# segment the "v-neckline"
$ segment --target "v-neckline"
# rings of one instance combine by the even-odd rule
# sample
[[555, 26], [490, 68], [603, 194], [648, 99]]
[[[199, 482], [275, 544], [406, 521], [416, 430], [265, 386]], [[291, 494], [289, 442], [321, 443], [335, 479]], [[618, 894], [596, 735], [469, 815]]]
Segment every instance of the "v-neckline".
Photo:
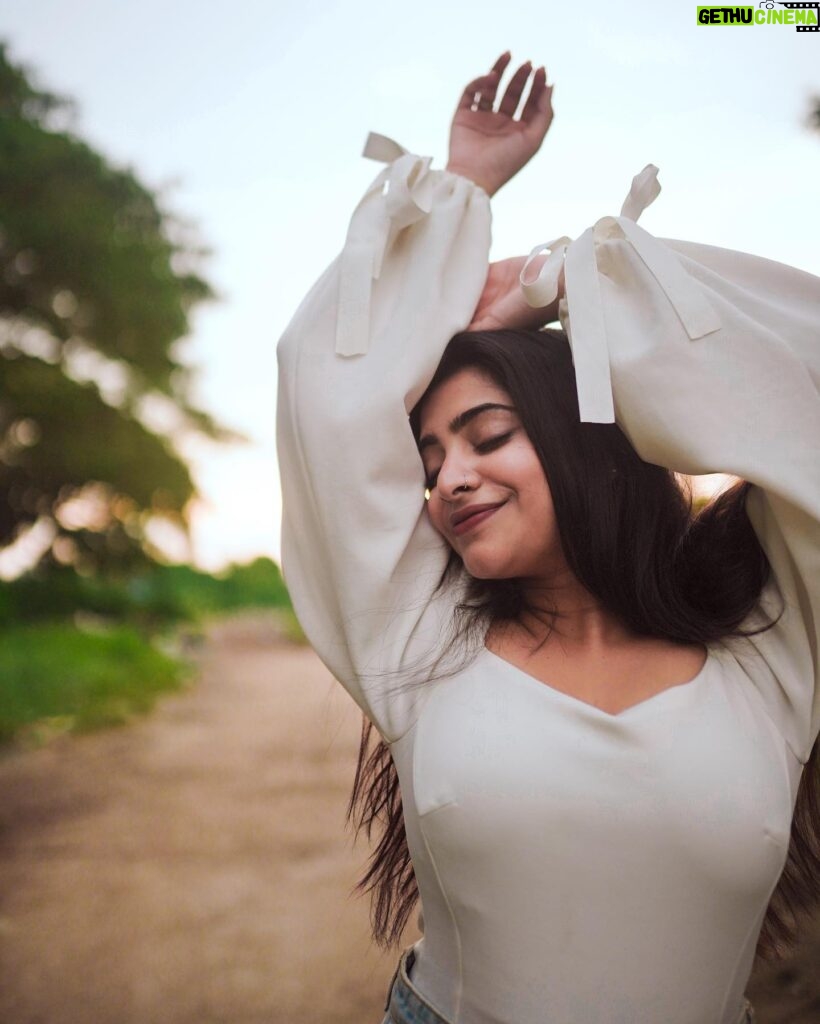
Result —
[[693, 678], [687, 681], [674, 684], [622, 709], [616, 713], [610, 713], [593, 704], [576, 697], [545, 682], [492, 651], [484, 645], [483, 651], [494, 660], [507, 668], [512, 675], [545, 691], [547, 695], [587, 713], [613, 722], [621, 720], [641, 710], [656, 706], [673, 696], [690, 698], [705, 678], [715, 655], [713, 648], [704, 643], [706, 650], [706, 658], [701, 668]]

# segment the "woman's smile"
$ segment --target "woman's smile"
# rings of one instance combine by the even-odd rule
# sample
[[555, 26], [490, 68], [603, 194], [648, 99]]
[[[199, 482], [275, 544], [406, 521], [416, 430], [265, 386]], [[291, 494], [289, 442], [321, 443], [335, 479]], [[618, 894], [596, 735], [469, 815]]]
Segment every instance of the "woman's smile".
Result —
[[473, 530], [485, 522], [505, 505], [506, 501], [493, 505], [469, 506], [460, 513], [453, 516], [452, 532], [458, 536], [462, 536], [466, 533]]

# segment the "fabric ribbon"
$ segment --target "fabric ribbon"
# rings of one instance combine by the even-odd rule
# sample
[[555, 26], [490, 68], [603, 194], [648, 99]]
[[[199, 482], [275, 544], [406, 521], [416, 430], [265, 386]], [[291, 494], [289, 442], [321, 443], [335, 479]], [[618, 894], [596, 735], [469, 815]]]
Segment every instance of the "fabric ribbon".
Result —
[[[557, 298], [562, 265], [565, 273], [565, 323], [573, 356], [581, 422], [615, 423], [605, 316], [599, 279], [602, 248], [609, 239], [621, 238], [629, 242], [664, 293], [690, 339], [694, 340], [720, 329], [720, 320], [698, 283], [687, 273], [672, 251], [636, 224], [639, 215], [659, 196], [658, 168], [650, 163], [635, 177], [619, 217], [603, 217], [573, 241], [565, 236], [533, 248], [518, 277], [524, 298], [532, 308], [549, 306]], [[527, 280], [528, 271], [533, 261], [545, 250], [550, 253], [532, 280]]]
[[372, 132], [367, 137], [362, 156], [389, 164], [373, 181], [352, 215], [340, 261], [338, 307], [336, 329], [335, 352], [345, 356], [364, 354], [368, 348], [370, 333], [370, 313], [372, 282], [380, 276], [383, 259], [399, 231], [428, 215], [432, 208], [434, 180], [429, 171], [432, 158], [411, 154], [395, 141], [383, 135]]

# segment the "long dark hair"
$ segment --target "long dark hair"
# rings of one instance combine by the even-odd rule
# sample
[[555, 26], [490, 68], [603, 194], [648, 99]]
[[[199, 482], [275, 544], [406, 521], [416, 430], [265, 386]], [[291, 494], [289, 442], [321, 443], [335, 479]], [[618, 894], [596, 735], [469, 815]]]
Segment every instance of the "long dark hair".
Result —
[[[425, 395], [466, 366], [482, 371], [509, 394], [548, 478], [563, 555], [576, 578], [603, 607], [637, 634], [690, 643], [751, 636], [775, 625], [771, 619], [753, 629], [740, 627], [757, 605], [771, 568], [744, 509], [750, 483], [741, 480], [698, 509], [685, 479], [668, 470], [641, 460], [617, 424], [580, 423], [571, 353], [565, 333], [554, 329], [462, 332], [451, 339]], [[371, 918], [374, 941], [385, 950], [398, 942], [419, 895], [406, 840], [398, 776], [389, 750], [365, 716], [347, 819], [354, 822], [356, 837], [364, 828], [369, 842], [374, 824], [382, 825], [382, 835], [354, 892], [372, 891]], [[770, 959], [785, 953], [794, 940], [800, 914], [820, 900], [820, 779], [816, 743], [800, 783], [786, 865], [768, 908], [757, 946], [758, 957]], [[455, 606], [452, 645], [496, 622], [519, 621], [526, 612], [544, 618], [543, 610], [530, 607], [519, 580], [469, 578], [459, 556], [453, 550], [438, 587], [466, 577], [462, 598]], [[410, 425], [418, 442], [422, 397], [410, 414]], [[548, 628], [557, 618], [547, 614]]]

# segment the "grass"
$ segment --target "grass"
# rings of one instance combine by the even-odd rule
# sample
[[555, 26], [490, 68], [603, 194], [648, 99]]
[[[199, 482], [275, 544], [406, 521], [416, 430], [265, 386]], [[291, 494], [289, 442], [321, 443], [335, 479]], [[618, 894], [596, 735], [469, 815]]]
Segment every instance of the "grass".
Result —
[[37, 746], [59, 733], [79, 733], [126, 722], [151, 709], [160, 693], [179, 690], [196, 672], [188, 657], [203, 641], [207, 621], [250, 607], [272, 613], [271, 631], [291, 643], [307, 643], [293, 611], [278, 567], [271, 559], [259, 558], [246, 565], [232, 567], [215, 577], [188, 566], [155, 566], [126, 579], [86, 578], [69, 567], [53, 567], [46, 573], [30, 573], [10, 582], [0, 582], [0, 744], [11, 742]]
[[291, 607], [286, 607], [278, 610], [278, 617], [284, 637], [290, 643], [301, 645], [308, 645], [309, 642], [303, 631], [301, 625]]
[[38, 742], [57, 732], [83, 732], [106, 726], [120, 724], [150, 709], [161, 693], [181, 689], [189, 679], [192, 670], [185, 663], [158, 650], [134, 629], [127, 626], [80, 628], [70, 623], [55, 622], [8, 626], [0, 632], [0, 743], [14, 738]]

